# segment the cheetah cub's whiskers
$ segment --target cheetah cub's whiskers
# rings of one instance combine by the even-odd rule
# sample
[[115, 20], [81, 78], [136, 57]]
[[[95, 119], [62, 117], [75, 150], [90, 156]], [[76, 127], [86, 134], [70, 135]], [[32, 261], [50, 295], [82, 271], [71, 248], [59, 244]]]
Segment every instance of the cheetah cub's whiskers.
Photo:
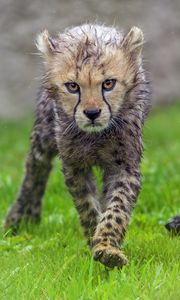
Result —
[[[150, 100], [149, 86], [143, 69], [141, 52], [144, 40], [142, 31], [134, 26], [126, 36], [114, 28], [90, 24], [69, 29], [55, 37], [51, 37], [46, 29], [38, 36], [36, 44], [43, 57], [45, 65], [45, 71], [37, 101], [36, 119], [31, 136], [31, 146], [26, 163], [26, 173], [18, 196], [7, 216], [5, 226], [16, 228], [21, 221], [40, 221], [41, 202], [51, 168], [52, 159], [58, 154], [62, 161], [62, 168], [67, 186], [73, 197], [75, 205], [79, 213], [80, 221], [93, 253], [94, 258], [110, 268], [115, 266], [122, 267], [128, 261], [119, 248], [125, 236], [132, 210], [135, 204], [140, 188], [140, 173], [139, 168], [142, 152], [142, 127], [149, 108]], [[103, 173], [103, 191], [99, 200], [92, 170], [93, 166], [99, 166]]]

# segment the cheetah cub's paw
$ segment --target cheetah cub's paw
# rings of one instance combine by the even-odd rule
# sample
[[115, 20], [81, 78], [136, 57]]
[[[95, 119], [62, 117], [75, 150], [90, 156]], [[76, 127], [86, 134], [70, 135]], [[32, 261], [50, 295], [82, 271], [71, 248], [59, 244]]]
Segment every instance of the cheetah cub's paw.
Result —
[[93, 256], [96, 261], [99, 261], [107, 267], [109, 268], [113, 268], [116, 266], [119, 268], [121, 268], [128, 263], [128, 261], [125, 255], [117, 248], [110, 245], [107, 246], [99, 244], [92, 249], [93, 253]]

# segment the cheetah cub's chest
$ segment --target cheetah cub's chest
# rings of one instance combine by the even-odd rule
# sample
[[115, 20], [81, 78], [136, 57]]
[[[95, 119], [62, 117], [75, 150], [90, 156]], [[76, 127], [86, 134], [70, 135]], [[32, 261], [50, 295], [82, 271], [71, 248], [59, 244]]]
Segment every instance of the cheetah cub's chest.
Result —
[[105, 137], [98, 138], [86, 137], [80, 138], [68, 139], [68, 143], [60, 143], [59, 147], [59, 151], [62, 158], [63, 159], [67, 160], [73, 164], [83, 163], [90, 166], [97, 165], [101, 166], [111, 164], [120, 157], [120, 154], [123, 148], [123, 144], [120, 140], [120, 138], [114, 137], [109, 138], [106, 133]]

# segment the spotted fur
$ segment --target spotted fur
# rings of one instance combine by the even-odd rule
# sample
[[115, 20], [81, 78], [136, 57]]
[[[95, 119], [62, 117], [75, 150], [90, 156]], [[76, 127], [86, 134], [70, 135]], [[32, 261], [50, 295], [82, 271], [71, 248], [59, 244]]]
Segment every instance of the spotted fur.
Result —
[[[50, 170], [53, 157], [58, 154], [62, 161], [62, 167], [67, 187], [72, 195], [79, 214], [81, 223], [95, 259], [110, 267], [121, 266], [127, 263], [127, 259], [119, 249], [125, 236], [132, 210], [135, 204], [140, 188], [140, 172], [139, 167], [143, 149], [142, 140], [142, 129], [145, 117], [149, 109], [150, 100], [149, 85], [143, 69], [141, 53], [143, 42], [143, 34], [139, 28], [133, 27], [126, 36], [114, 28], [112, 28], [89, 24], [67, 30], [55, 38], [50, 37], [47, 31], [39, 35], [37, 41], [37, 46], [42, 54], [45, 64], [45, 74], [38, 97], [36, 119], [31, 138], [31, 147], [26, 164], [26, 172], [20, 192], [6, 219], [6, 227], [16, 227], [21, 220], [40, 220], [41, 202]], [[103, 190], [102, 195], [98, 197], [92, 170], [93, 166], [99, 166], [103, 173]], [[78, 93], [70, 93], [65, 86], [68, 81], [77, 83], [79, 88]], [[109, 79], [115, 80], [115, 86], [111, 91], [107, 91], [102, 88], [103, 82]], [[87, 110], [91, 112], [98, 109], [100, 113], [95, 120], [89, 119], [85, 113]]]

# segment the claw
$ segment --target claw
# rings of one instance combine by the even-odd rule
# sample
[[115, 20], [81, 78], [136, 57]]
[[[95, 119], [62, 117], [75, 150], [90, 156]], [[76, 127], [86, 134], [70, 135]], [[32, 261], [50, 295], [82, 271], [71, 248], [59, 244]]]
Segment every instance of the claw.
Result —
[[[116, 265], [119, 269], [123, 267], [122, 266], [127, 264], [128, 262], [127, 258], [124, 255], [118, 248], [111, 247], [107, 246], [109, 247], [103, 247], [103, 249], [101, 250], [95, 249], [94, 254], [94, 258], [96, 261], [98, 260], [107, 267], [111, 269], [113, 269]], [[99, 247], [102, 247], [102, 245], [99, 245]]]

